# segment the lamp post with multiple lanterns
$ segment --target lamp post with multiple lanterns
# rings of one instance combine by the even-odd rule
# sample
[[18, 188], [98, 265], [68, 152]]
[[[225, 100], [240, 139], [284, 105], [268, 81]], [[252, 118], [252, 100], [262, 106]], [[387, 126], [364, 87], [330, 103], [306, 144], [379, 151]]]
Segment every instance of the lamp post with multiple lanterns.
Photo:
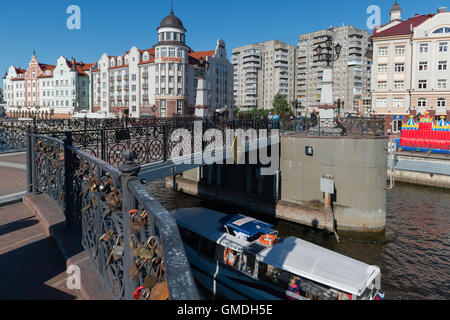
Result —
[[340, 56], [342, 48], [340, 44], [333, 45], [333, 41], [331, 37], [327, 37], [327, 39], [322, 43], [326, 46], [323, 47], [319, 44], [315, 49], [315, 51], [319, 61], [327, 62], [327, 65], [323, 69], [323, 79], [320, 106], [329, 106], [333, 107], [333, 76], [332, 63], [338, 60]]

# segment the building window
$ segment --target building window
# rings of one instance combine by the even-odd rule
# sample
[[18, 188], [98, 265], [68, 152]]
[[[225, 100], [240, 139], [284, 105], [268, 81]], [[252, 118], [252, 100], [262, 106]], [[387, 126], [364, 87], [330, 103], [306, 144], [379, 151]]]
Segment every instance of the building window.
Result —
[[445, 79], [439, 79], [437, 82], [437, 88], [440, 89], [446, 89], [447, 87], [447, 80]]
[[394, 90], [403, 90], [404, 88], [404, 82], [402, 81], [395, 81], [394, 84]]
[[418, 107], [426, 107], [427, 103], [427, 100], [424, 98], [419, 98], [417, 103]]
[[180, 64], [177, 65], [177, 69], [180, 73], [182, 70], [182, 65]]
[[387, 56], [388, 54], [388, 47], [384, 46], [385, 47], [379, 47], [378, 54], [380, 56]]
[[169, 63], [168, 66], [169, 71], [173, 71], [173, 67], [174, 67], [173, 63]]
[[167, 117], [166, 116], [166, 100], [160, 100], [160, 112], [161, 110], [160, 115], [163, 118]]
[[381, 73], [387, 73], [387, 65], [385, 64], [381, 64], [379, 65], [378, 66], [378, 72]]
[[179, 100], [177, 100], [177, 113], [178, 115], [182, 115], [182, 113], [183, 101]]
[[131, 76], [131, 80], [134, 81], [136, 81], [136, 74], [132, 74]]
[[169, 57], [175, 57], [175, 48], [171, 48], [173, 47], [169, 48]]
[[426, 89], [427, 87], [427, 80], [419, 80], [418, 83], [418, 88], [421, 89]]
[[378, 90], [383, 91], [387, 90], [387, 82], [385, 81], [382, 81], [378, 82], [377, 86]]
[[172, 36], [171, 32], [166, 32], [166, 40], [168, 41], [172, 40]]
[[132, 91], [136, 91], [136, 85], [132, 85]]
[[438, 64], [438, 70], [441, 71], [447, 70], [447, 61], [439, 61]]
[[437, 101], [437, 107], [446, 107], [446, 99], [444, 98], [438, 98]]
[[399, 133], [401, 131], [402, 123], [403, 125], [402, 120], [394, 120], [392, 123], [392, 132], [395, 133]]
[[428, 67], [428, 63], [426, 62], [419, 62], [419, 71], [427, 71]]
[[395, 71], [396, 73], [400, 73], [404, 72], [404, 65], [403, 63], [401, 64], [395, 64]]
[[405, 46], [403, 45], [398, 45], [400, 46], [396, 46], [395, 49], [395, 54], [398, 55], [404, 55], [405, 53]]
[[402, 98], [394, 98], [393, 101], [393, 107], [396, 108], [402, 108], [404, 105], [404, 99]]
[[178, 81], [176, 82], [181, 83], [182, 81], [182, 77], [180, 76], [178, 76]]
[[164, 71], [165, 71], [165, 64], [161, 64], [161, 72]]
[[447, 52], [448, 50], [448, 42], [443, 42], [439, 43], [439, 52]]
[[173, 76], [169, 76], [169, 83], [173, 83], [173, 79], [174, 77]]
[[434, 31], [433, 34], [449, 34], [450, 32], [450, 27], [441, 27], [443, 28], [439, 28]]
[[380, 108], [386, 108], [387, 106], [387, 99], [385, 98], [378, 98], [377, 101], [377, 107]]
[[168, 94], [171, 95], [173, 95], [173, 88], [169, 88], [168, 90]]
[[182, 50], [178, 49], [177, 52], [177, 57], [180, 58], [182, 57]]
[[167, 48], [161, 48], [161, 57], [167, 57]]

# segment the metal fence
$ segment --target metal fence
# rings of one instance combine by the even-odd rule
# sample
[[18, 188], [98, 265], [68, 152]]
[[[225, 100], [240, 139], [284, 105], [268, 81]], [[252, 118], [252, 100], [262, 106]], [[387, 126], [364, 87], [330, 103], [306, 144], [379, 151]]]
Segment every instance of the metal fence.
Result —
[[294, 134], [303, 133], [312, 136], [353, 136], [357, 135], [362, 136], [381, 136], [385, 135], [385, 120], [383, 119], [370, 117], [372, 118], [335, 118], [331, 119], [311, 118], [301, 118], [300, 120], [286, 119], [280, 121], [280, 130], [281, 134]]
[[116, 167], [75, 146], [72, 132], [66, 131], [63, 136], [57, 132], [56, 137], [30, 132], [26, 140], [29, 191], [46, 193], [61, 206], [65, 215], [67, 229], [76, 232], [81, 232], [82, 245], [89, 254], [104, 281], [115, 299], [149, 299], [154, 300], [177, 299], [197, 300], [199, 297], [175, 220], [153, 197], [137, 178], [140, 166], [135, 163], [136, 154], [128, 149], [123, 152], [124, 162], [120, 167]]

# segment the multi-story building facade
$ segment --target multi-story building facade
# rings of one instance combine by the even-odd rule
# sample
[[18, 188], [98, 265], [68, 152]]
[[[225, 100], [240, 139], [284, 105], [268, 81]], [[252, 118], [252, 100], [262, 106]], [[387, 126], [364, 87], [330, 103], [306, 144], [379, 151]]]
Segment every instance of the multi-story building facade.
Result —
[[386, 129], [388, 133], [398, 133], [403, 122], [407, 122], [409, 115], [423, 114], [428, 111], [432, 117], [437, 119], [442, 116], [450, 117], [450, 74], [449, 70], [450, 56], [450, 13], [444, 8], [439, 8], [437, 14], [416, 15], [406, 20], [402, 20], [402, 9], [396, 2], [390, 12], [390, 22], [375, 29], [372, 38], [374, 50], [374, 63], [372, 80], [372, 103], [376, 113], [386, 117]]
[[135, 47], [119, 56], [103, 55], [92, 72], [93, 111], [104, 111], [121, 115], [128, 113], [130, 117], [139, 117], [147, 115], [162, 117], [170, 117], [177, 115], [193, 114], [196, 100], [198, 78], [205, 78], [208, 94], [208, 106], [212, 111], [232, 106], [232, 81], [233, 71], [232, 66], [227, 57], [225, 44], [224, 40], [218, 40], [215, 50], [195, 52], [186, 45], [186, 31], [180, 19], [171, 11], [170, 15], [164, 18], [158, 28], [158, 43], [151, 48], [141, 50]]
[[233, 88], [234, 100], [234, 105], [245, 110], [251, 108], [269, 109], [273, 108], [273, 102], [274, 96], [278, 93], [286, 97], [290, 105], [295, 97], [295, 65], [296, 47], [277, 40], [270, 41], [233, 48], [232, 62], [234, 67], [234, 84]]
[[300, 35], [298, 39], [296, 70], [296, 97], [302, 111], [311, 111], [318, 108], [320, 104], [324, 62], [320, 61], [315, 50], [318, 45], [324, 46], [324, 43], [327, 38], [331, 38], [334, 44], [339, 43], [342, 47], [339, 59], [333, 63], [333, 101], [337, 102], [339, 99], [343, 104], [343, 110], [352, 111], [356, 111], [360, 108], [360, 104], [363, 99], [368, 96], [370, 87], [371, 67], [371, 49], [370, 34], [366, 31], [360, 30], [352, 26], [342, 26]]
[[34, 53], [26, 70], [12, 66], [8, 70], [3, 79], [5, 94], [6, 110], [9, 117], [17, 118], [22, 117], [31, 117], [36, 116], [42, 118], [70, 118], [73, 113], [82, 110], [88, 110], [90, 103], [90, 86], [89, 73], [94, 64], [86, 64], [82, 62], [77, 62], [73, 59], [69, 60], [63, 57], [59, 58], [56, 65], [51, 65], [39, 63]]

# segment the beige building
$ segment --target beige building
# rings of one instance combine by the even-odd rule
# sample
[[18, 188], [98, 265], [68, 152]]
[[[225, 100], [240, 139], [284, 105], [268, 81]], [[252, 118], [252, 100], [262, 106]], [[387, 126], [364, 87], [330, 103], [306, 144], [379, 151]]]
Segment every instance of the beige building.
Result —
[[374, 51], [374, 61], [372, 79], [372, 103], [377, 114], [386, 116], [386, 128], [388, 133], [398, 133], [403, 122], [407, 122], [410, 114], [423, 114], [428, 111], [433, 118], [438, 119], [443, 115], [450, 119], [449, 105], [450, 101], [450, 70], [448, 65], [450, 61], [450, 12], [446, 12], [446, 8], [439, 8], [437, 14], [416, 15], [406, 20], [402, 20], [402, 9], [396, 2], [390, 12], [390, 22], [374, 30], [374, 34], [372, 38]]
[[291, 104], [295, 97], [295, 63], [296, 47], [277, 40], [272, 40], [266, 42], [247, 45], [233, 49], [232, 63], [234, 67], [234, 85], [233, 89], [234, 99], [234, 105], [242, 109], [247, 110], [256, 107], [260, 109], [271, 109], [274, 96], [278, 93], [285, 96], [290, 104]]
[[302, 112], [314, 110], [319, 106], [321, 98], [321, 92], [323, 77], [323, 68], [326, 63], [319, 60], [315, 50], [318, 45], [324, 47], [324, 43], [327, 38], [331, 37], [334, 45], [338, 43], [342, 46], [341, 54], [338, 60], [333, 63], [333, 101], [338, 101], [338, 99], [344, 102], [343, 110], [350, 111], [356, 111], [360, 108], [361, 100], [368, 95], [370, 86], [371, 68], [371, 51], [370, 34], [366, 31], [360, 30], [352, 26], [344, 26], [340, 27], [336, 27], [311, 33], [300, 35], [298, 39], [296, 71], [296, 98], [301, 105]]

